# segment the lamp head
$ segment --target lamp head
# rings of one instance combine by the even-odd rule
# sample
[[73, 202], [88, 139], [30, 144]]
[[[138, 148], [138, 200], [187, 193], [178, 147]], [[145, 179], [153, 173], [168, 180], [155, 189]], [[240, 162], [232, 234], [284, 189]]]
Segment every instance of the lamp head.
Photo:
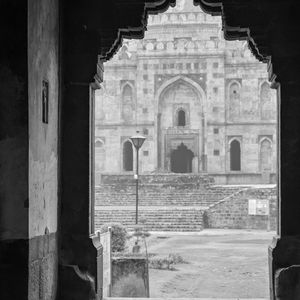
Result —
[[141, 148], [146, 138], [145, 137], [141, 135], [137, 132], [137, 134], [131, 137], [130, 138], [131, 141], [135, 148], [138, 150]]

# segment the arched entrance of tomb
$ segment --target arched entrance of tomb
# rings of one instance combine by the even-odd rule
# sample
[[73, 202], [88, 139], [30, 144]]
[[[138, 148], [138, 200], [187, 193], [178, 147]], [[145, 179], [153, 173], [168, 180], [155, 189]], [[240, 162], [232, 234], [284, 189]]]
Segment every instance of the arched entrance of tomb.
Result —
[[[204, 110], [205, 94], [200, 82], [195, 81], [187, 76], [176, 76], [164, 82], [160, 80], [160, 85], [156, 93], [157, 97], [157, 159], [158, 169], [165, 171], [169, 171], [183, 173], [204, 171], [205, 167], [206, 156], [204, 143], [205, 133]], [[180, 152], [174, 152], [181, 142], [190, 150], [193, 155], [189, 155], [189, 163], [184, 167], [178, 165], [178, 159], [174, 160], [174, 157]], [[182, 151], [181, 155], [184, 155]]]
[[190, 150], [182, 143], [177, 147], [177, 149], [172, 151], [171, 156], [171, 171], [175, 173], [191, 173], [192, 171], [192, 163], [194, 155], [194, 153]]

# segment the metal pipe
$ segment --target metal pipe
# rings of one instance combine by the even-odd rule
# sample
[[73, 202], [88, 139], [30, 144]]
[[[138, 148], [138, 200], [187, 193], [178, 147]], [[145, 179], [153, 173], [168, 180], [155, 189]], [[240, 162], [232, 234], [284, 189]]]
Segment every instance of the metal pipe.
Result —
[[138, 223], [138, 200], [139, 202], [138, 196], [138, 192], [139, 176], [139, 149], [136, 149], [136, 226]]

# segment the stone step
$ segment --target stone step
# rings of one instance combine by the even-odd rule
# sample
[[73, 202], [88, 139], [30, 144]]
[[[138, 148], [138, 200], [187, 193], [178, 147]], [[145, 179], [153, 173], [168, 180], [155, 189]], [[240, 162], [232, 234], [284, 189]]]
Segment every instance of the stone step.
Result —
[[[201, 210], [187, 209], [182, 210], [178, 209], [175, 210], [169, 209], [165, 210], [139, 210], [139, 220], [144, 220], [143, 224], [147, 230], [154, 231], [199, 231], [203, 229], [202, 220], [202, 214], [203, 214]], [[108, 223], [120, 223], [126, 226], [130, 229], [135, 223], [135, 210], [123, 210], [120, 208], [117, 210], [107, 210], [103, 211], [97, 209], [95, 212], [95, 226], [98, 230], [103, 224]]]
[[[140, 176], [139, 193], [139, 219], [145, 219], [148, 230], [193, 231], [197, 231], [202, 228], [203, 218], [203, 214], [202, 210], [239, 191], [241, 187], [235, 187], [213, 186], [214, 182], [210, 176], [202, 174], [149, 174]], [[102, 185], [95, 187], [95, 224], [99, 226], [104, 223], [118, 222], [129, 226], [134, 224], [135, 220], [135, 182], [132, 174], [102, 174], [101, 179]]]
[[[239, 298], [241, 297], [235, 298], [236, 297], [232, 298], [172, 298], [168, 297], [158, 298], [131, 298], [129, 297], [125, 299], [128, 300], [268, 300], [265, 298]], [[103, 297], [103, 300], [124, 300], [124, 298], [112, 297]]]

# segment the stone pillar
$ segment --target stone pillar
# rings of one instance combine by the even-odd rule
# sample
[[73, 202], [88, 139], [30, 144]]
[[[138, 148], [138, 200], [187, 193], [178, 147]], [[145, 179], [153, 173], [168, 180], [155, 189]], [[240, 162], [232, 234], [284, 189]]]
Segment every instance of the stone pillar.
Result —
[[[92, 95], [92, 84], [97, 73], [98, 41], [96, 32], [88, 30], [86, 26], [75, 26], [78, 16], [74, 15], [65, 7], [64, 15], [63, 50], [63, 82], [61, 116], [61, 180], [61, 199], [59, 269], [59, 299], [69, 300], [79, 300], [96, 299], [96, 291], [102, 289], [96, 285], [101, 281], [97, 276], [97, 256], [101, 257], [102, 249], [97, 237], [91, 238], [93, 231], [93, 204], [92, 200], [93, 194], [92, 167], [91, 158], [93, 143], [93, 110], [94, 103]], [[103, 70], [98, 69], [100, 76]]]
[[194, 156], [192, 162], [192, 172], [195, 173], [199, 173], [199, 165], [198, 156]]
[[163, 168], [162, 163], [162, 155], [161, 151], [162, 147], [161, 128], [161, 113], [158, 113], [157, 116], [157, 169], [160, 170]]
[[[64, 99], [62, 137], [62, 193], [61, 216], [61, 233], [60, 274], [60, 295], [61, 299], [92, 299], [87, 297], [95, 292], [95, 281], [97, 272], [97, 251], [90, 236], [91, 232], [91, 227], [90, 220], [92, 220], [91, 212], [90, 193], [92, 193], [90, 182], [91, 177], [90, 162], [90, 112], [92, 104], [90, 100], [90, 87], [88, 83], [71, 83], [67, 86]], [[73, 279], [73, 283], [68, 280]]]
[[280, 189], [279, 194], [278, 233], [269, 249], [270, 285], [270, 291], [271, 299], [300, 299], [300, 292], [298, 287], [300, 280], [300, 272], [299, 268], [300, 262], [300, 201], [298, 201], [300, 193], [299, 177], [300, 173], [300, 108], [300, 90], [299, 83], [290, 81], [288, 82], [281, 82], [280, 91], [280, 123], [279, 127], [280, 143], [279, 155], [280, 171], [279, 182]]

